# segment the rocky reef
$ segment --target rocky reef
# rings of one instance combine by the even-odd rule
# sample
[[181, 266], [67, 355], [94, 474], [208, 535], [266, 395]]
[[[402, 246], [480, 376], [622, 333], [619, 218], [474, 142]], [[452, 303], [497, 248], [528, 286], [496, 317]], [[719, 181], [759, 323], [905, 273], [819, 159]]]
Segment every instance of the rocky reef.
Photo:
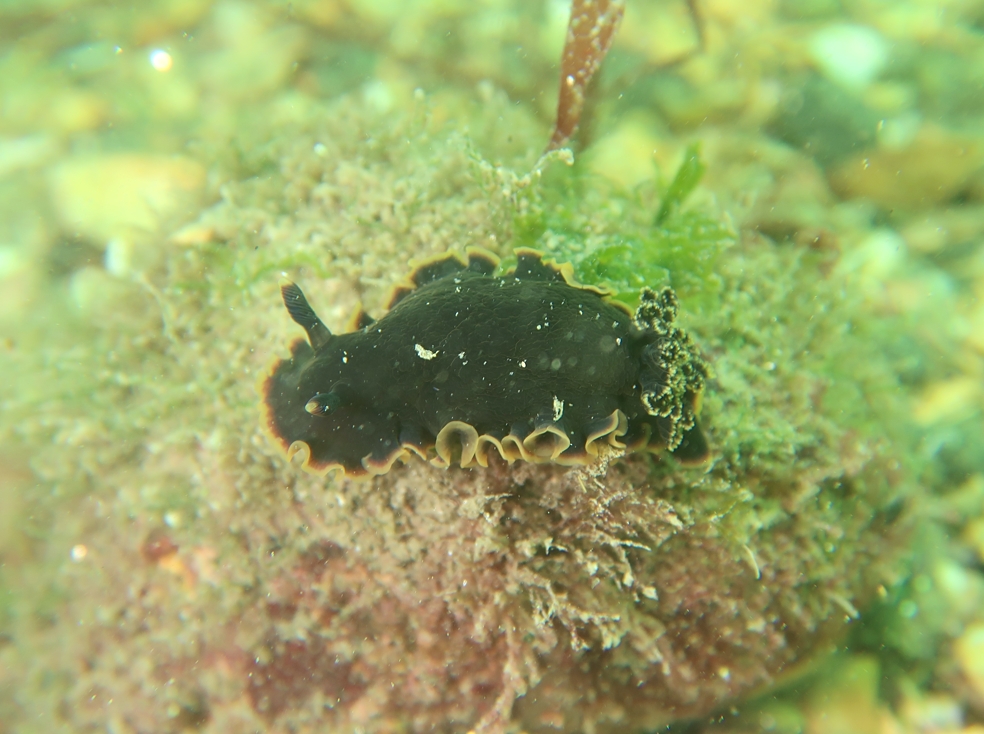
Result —
[[[48, 605], [48, 613], [23, 614], [15, 640], [33, 692], [21, 714], [83, 728], [114, 720], [125, 730], [177, 730], [489, 731], [640, 731], [715, 710], [719, 705], [785, 679], [841, 637], [863, 607], [890, 585], [919, 471], [907, 455], [890, 347], [896, 336], [844, 292], [844, 275], [823, 269], [823, 256], [751, 238], [723, 248], [721, 228], [690, 232], [693, 256], [710, 247], [716, 277], [702, 287], [675, 266], [665, 272], [683, 288], [681, 316], [713, 369], [702, 412], [714, 455], [704, 468], [681, 467], [668, 457], [631, 456], [586, 468], [495, 464], [487, 470], [439, 469], [417, 460], [370, 481], [314, 478], [285, 463], [260, 432], [254, 378], [283, 347], [286, 321], [275, 290], [281, 269], [303, 278], [335, 327], [359, 300], [375, 307], [408, 258], [477, 243], [508, 256], [520, 230], [559, 256], [584, 257], [569, 245], [651, 228], [655, 209], [567, 172], [529, 179], [487, 162], [461, 137], [432, 132], [423, 121], [386, 123], [349, 104], [271, 144], [249, 164], [264, 169], [225, 183], [222, 198], [168, 244], [152, 274], [119, 286], [62, 329], [57, 359], [46, 349], [18, 350], [22, 373], [43, 372], [41, 393], [20, 392], [18, 438], [40, 448], [31, 462], [45, 490], [32, 496], [38, 523], [54, 523], [77, 557], [61, 549], [44, 593], [17, 604]], [[671, 217], [649, 246], [658, 254], [694, 221]], [[31, 668], [30, 652], [44, 644], [58, 645], [60, 667]], [[580, 188], [561, 214], [586, 234], [548, 225], [571, 186]], [[368, 143], [358, 130], [380, 130]]]

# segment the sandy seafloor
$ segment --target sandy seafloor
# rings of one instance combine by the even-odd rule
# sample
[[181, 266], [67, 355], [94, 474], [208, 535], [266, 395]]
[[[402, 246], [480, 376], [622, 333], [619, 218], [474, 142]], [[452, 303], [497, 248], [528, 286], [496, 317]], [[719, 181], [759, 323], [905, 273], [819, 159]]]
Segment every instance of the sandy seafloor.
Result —
[[[550, 135], [568, 7], [564, 2], [391, 0], [187, 1], [0, 0], [0, 732], [214, 732], [619, 731], [889, 733], [984, 732], [984, 0], [695, 0], [701, 31], [682, 0], [630, 0], [572, 170], [560, 159], [526, 180]], [[255, 381], [298, 333], [278, 301], [281, 272], [302, 282], [325, 322], [337, 332], [359, 302], [376, 316], [411, 259], [478, 244], [505, 257], [519, 244], [579, 263], [601, 248], [629, 243], [631, 267], [673, 284], [681, 298], [681, 319], [713, 369], [701, 415], [713, 448], [709, 465], [688, 469], [663, 456], [630, 456], [590, 470], [498, 464], [486, 470], [439, 469], [414, 460], [371, 482], [311, 477], [286, 461], [260, 430]], [[651, 221], [687, 145], [700, 140], [707, 171], [681, 217], [657, 233]]]

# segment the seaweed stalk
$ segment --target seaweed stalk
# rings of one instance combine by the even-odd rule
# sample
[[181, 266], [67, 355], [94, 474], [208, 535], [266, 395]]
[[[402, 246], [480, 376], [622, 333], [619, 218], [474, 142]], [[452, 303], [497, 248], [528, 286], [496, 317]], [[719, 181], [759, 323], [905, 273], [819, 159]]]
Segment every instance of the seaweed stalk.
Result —
[[610, 48], [624, 12], [624, 0], [573, 0], [571, 14], [562, 59], [557, 117], [551, 138], [545, 152], [549, 152], [566, 146], [577, 130], [585, 105], [586, 89]]

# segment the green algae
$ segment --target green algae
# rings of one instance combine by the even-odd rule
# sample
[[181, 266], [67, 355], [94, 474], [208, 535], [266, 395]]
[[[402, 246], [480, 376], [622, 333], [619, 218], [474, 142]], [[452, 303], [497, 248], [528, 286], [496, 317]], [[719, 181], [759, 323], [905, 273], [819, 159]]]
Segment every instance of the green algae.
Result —
[[599, 282], [610, 284], [619, 298], [626, 299], [643, 287], [654, 284], [672, 286], [681, 297], [698, 308], [706, 308], [714, 303], [723, 281], [716, 275], [715, 266], [721, 253], [735, 241], [735, 234], [720, 217], [699, 211], [680, 211], [686, 200], [699, 183], [705, 171], [698, 145], [694, 144], [686, 150], [683, 161], [663, 196], [651, 227], [637, 229], [634, 233], [630, 227], [622, 234], [623, 240], [617, 244], [601, 246], [587, 254], [578, 264], [577, 273], [585, 282]]
[[[544, 250], [563, 261], [573, 261], [576, 275], [582, 282], [606, 285], [623, 302], [634, 306], [641, 288], [671, 285], [688, 307], [711, 308], [723, 285], [714, 268], [722, 252], [735, 242], [736, 235], [720, 216], [697, 210], [680, 210], [704, 173], [698, 147], [690, 148], [653, 214], [653, 190], [642, 187], [628, 193], [606, 185], [578, 166], [551, 165], [540, 179], [523, 192], [513, 229], [515, 244]], [[591, 217], [591, 210], [611, 213], [611, 218]]]
[[[684, 158], [661, 201], [660, 206], [653, 222], [657, 226], [663, 225], [669, 217], [677, 212], [700, 182], [706, 171], [706, 166], [702, 160], [699, 143], [692, 143], [684, 153]], [[700, 240], [696, 238], [691, 247], [700, 247]]]

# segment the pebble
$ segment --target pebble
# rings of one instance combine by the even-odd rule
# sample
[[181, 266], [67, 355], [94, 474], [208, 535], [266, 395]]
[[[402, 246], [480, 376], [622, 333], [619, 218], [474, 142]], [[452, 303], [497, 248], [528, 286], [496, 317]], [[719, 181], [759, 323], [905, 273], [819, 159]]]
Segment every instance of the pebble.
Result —
[[909, 145], [901, 148], [882, 148], [858, 153], [828, 170], [828, 179], [833, 189], [844, 198], [865, 198], [888, 210], [908, 210], [935, 206], [954, 198], [984, 162], [984, 149], [978, 139], [957, 134], [935, 126], [923, 125]]
[[878, 687], [881, 675], [879, 663], [873, 656], [854, 655], [839, 662], [810, 693], [804, 705], [806, 724], [804, 729], [807, 734], [883, 734], [885, 721], [889, 716], [886, 708], [878, 699]]
[[978, 622], [967, 627], [961, 635], [954, 643], [954, 656], [966, 680], [973, 688], [978, 697], [984, 700], [984, 622]]
[[699, 40], [693, 18], [684, 3], [630, 3], [626, 5], [625, 16], [620, 28], [617, 43], [638, 53], [656, 66], [664, 66], [699, 53]]
[[203, 245], [216, 240], [217, 236], [215, 227], [198, 222], [194, 222], [181, 228], [172, 234], [169, 239], [172, 243], [183, 246], [188, 246]]
[[33, 478], [25, 461], [15, 456], [14, 450], [12, 446], [9, 453], [0, 454], [0, 553], [17, 564], [16, 556], [27, 549], [28, 542], [27, 535], [19, 524], [22, 520], [21, 510], [25, 504], [24, 499], [27, 495], [27, 489], [33, 484]]
[[255, 4], [228, 2], [217, 6], [215, 16], [217, 29], [224, 47], [204, 60], [201, 73], [206, 85], [215, 90], [221, 98], [243, 100], [257, 99], [283, 87], [295, 71], [298, 60], [306, 57], [310, 38], [309, 33], [301, 26], [279, 22], [278, 16]]
[[[973, 305], [969, 317], [969, 328], [965, 339], [967, 346], [975, 351], [979, 354], [984, 354], [984, 283], [981, 283], [976, 290], [981, 294], [978, 297], [977, 303]], [[984, 277], [980, 280], [984, 281]]]
[[759, 30], [764, 26], [771, 24], [773, 15], [775, 11], [775, 0], [704, 0], [700, 5], [700, 12], [708, 26], [719, 24], [727, 30]]
[[43, 133], [34, 134], [12, 138], [8, 137], [0, 137], [0, 180], [22, 171], [34, 169], [43, 165], [53, 158], [59, 151], [59, 147], [55, 139], [50, 135]]
[[880, 115], [859, 101], [856, 96], [819, 74], [812, 73], [783, 91], [779, 103], [779, 112], [768, 127], [771, 134], [804, 152], [822, 165], [827, 166], [855, 157], [869, 149], [875, 141]]
[[902, 698], [899, 714], [905, 725], [904, 731], [921, 732], [959, 732], [963, 723], [963, 712], [961, 704], [953, 696], [944, 693], [924, 694], [916, 690], [907, 690]]
[[984, 562], [984, 517], [978, 517], [968, 523], [964, 529], [962, 538], [976, 553], [981, 562]]
[[164, 3], [148, 3], [137, 6], [132, 31], [135, 44], [144, 45], [158, 42], [171, 34], [185, 32], [194, 27], [206, 17], [213, 4], [213, 0], [170, 0]]
[[740, 729], [739, 731], [749, 731], [768, 732], [768, 734], [801, 734], [804, 730], [804, 722], [803, 715], [798, 707], [787, 701], [776, 699], [764, 701], [760, 708], [753, 706], [747, 713], [743, 711], [742, 718], [749, 722], [753, 722], [754, 729]]
[[406, 12], [406, 4], [400, 0], [362, 0], [349, 4], [349, 7], [362, 21], [382, 25], [394, 23]]
[[901, 229], [901, 233], [909, 247], [916, 251], [924, 253], [935, 253], [956, 245], [960, 245], [978, 240], [984, 235], [984, 207], [977, 205], [962, 205], [933, 211], [911, 219]]
[[53, 169], [50, 178], [50, 192], [60, 223], [66, 231], [105, 245], [115, 238], [139, 239], [158, 230], [163, 222], [171, 223], [197, 208], [204, 188], [206, 172], [201, 164], [191, 158], [144, 154], [107, 154], [98, 156], [69, 158]]
[[300, 18], [318, 27], [326, 29], [333, 29], [340, 25], [345, 18], [345, 5], [343, 0], [296, 0], [293, 4], [295, 12]]
[[[715, 79], [705, 85], [695, 85], [681, 75], [668, 71], [655, 78], [653, 84], [653, 100], [661, 112], [674, 127], [689, 127], [714, 122], [733, 120], [741, 114], [749, 101], [747, 85], [732, 78]], [[705, 65], [698, 62], [686, 65], [688, 70]]]
[[875, 29], [864, 25], [845, 23], [835, 23], [822, 28], [813, 35], [809, 43], [810, 54], [819, 71], [832, 81], [850, 89], [862, 89], [874, 81], [884, 69], [889, 57], [888, 41]]
[[779, 5], [780, 11], [784, 17], [796, 19], [809, 20], [824, 18], [835, 17], [842, 11], [838, 0], [780, 0]]
[[925, 426], [956, 421], [970, 415], [979, 408], [982, 396], [982, 387], [978, 378], [964, 375], [931, 383], [923, 392], [916, 402], [912, 416], [918, 424]]
[[[585, 155], [587, 165], [594, 173], [602, 175], [626, 188], [630, 188], [646, 180], [655, 178], [656, 168], [654, 161], [654, 153], [659, 145], [659, 141], [653, 132], [654, 124], [646, 119], [634, 119], [630, 118], [625, 120], [612, 132], [594, 143]], [[667, 174], [673, 176], [672, 170]]]
[[955, 623], [973, 618], [984, 602], [984, 576], [976, 570], [970, 569], [953, 559], [943, 558], [935, 562], [932, 574], [935, 589], [939, 591], [942, 599], [948, 606]]
[[951, 12], [960, 13], [956, 8], [944, 10], [940, 3], [920, 0], [909, 0], [911, 1], [887, 4], [879, 8], [878, 12], [872, 14], [871, 21], [877, 23], [880, 29], [893, 38], [911, 40], [924, 43], [935, 40], [954, 26], [949, 18]]
[[69, 279], [68, 290], [71, 301], [80, 313], [95, 323], [104, 324], [128, 319], [130, 315], [139, 314], [139, 309], [133, 301], [132, 283], [119, 279], [105, 269], [94, 266], [85, 266], [74, 272]]
[[53, 93], [49, 103], [48, 113], [44, 123], [55, 132], [65, 135], [79, 132], [95, 130], [107, 120], [110, 105], [99, 93], [75, 89], [61, 89]]
[[877, 286], [882, 284], [899, 271], [906, 259], [906, 244], [902, 237], [892, 229], [880, 228], [870, 232], [856, 245], [846, 252], [838, 265], [838, 269], [845, 274], [856, 274], [866, 286]]

